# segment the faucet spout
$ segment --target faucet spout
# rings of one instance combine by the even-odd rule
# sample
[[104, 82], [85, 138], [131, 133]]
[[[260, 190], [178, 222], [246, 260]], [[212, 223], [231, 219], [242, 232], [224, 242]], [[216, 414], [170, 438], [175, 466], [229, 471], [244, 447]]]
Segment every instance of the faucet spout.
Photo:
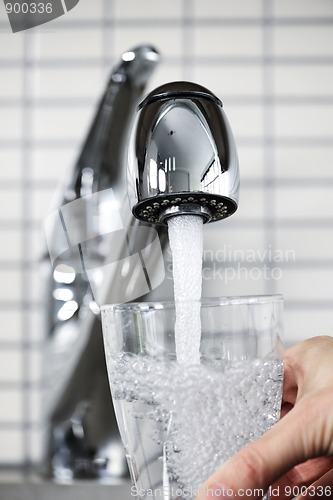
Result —
[[130, 169], [128, 178], [133, 214], [139, 219], [156, 224], [166, 224], [169, 217], [181, 214], [192, 214], [201, 215], [205, 222], [218, 221], [231, 215], [237, 210], [239, 193], [239, 173], [237, 152], [233, 135], [221, 102], [214, 94], [204, 87], [190, 82], [172, 82], [159, 87], [150, 93], [140, 105], [131, 147]]
[[92, 177], [91, 188], [93, 192], [108, 188], [118, 183], [126, 169], [125, 167], [129, 133], [137, 104], [143, 93], [144, 89], [160, 58], [159, 54], [152, 46], [144, 45], [135, 48], [122, 54], [121, 61], [113, 70], [91, 126], [74, 169], [71, 181], [66, 191], [65, 202], [71, 201], [82, 196], [82, 191], [87, 194], [84, 188], [85, 169], [89, 169]]

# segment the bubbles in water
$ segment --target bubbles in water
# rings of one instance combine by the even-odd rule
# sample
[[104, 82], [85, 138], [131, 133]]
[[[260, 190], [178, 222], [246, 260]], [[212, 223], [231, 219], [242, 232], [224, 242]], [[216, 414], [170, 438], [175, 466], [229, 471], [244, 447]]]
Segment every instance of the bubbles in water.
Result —
[[[161, 447], [160, 457], [165, 453], [167, 460], [167, 468], [170, 479], [182, 488], [194, 490], [198, 487], [224, 462], [244, 446], [261, 435], [279, 419], [282, 389], [282, 361], [275, 359], [261, 359], [226, 362], [219, 367], [210, 362], [185, 367], [174, 361], [170, 360], [123, 354], [110, 360], [109, 368], [114, 399], [124, 399], [132, 404], [131, 412], [137, 421], [136, 432], [140, 432], [140, 421], [144, 419], [142, 430], [146, 437], [140, 440], [144, 443], [147, 436]], [[147, 434], [147, 419], [151, 421], [153, 431]], [[156, 432], [156, 422], [160, 430]], [[135, 411], [138, 405], [141, 411]]]

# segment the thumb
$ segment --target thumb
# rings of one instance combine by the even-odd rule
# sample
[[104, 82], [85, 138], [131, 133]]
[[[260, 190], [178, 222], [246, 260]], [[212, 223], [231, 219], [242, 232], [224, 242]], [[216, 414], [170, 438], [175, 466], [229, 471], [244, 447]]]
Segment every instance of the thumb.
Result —
[[197, 500], [216, 500], [224, 498], [252, 498], [257, 498], [264, 495], [271, 484], [296, 465], [319, 454], [315, 447], [313, 438], [320, 425], [317, 412], [318, 405], [304, 405], [300, 403], [258, 440], [244, 448], [213, 474], [201, 488]]

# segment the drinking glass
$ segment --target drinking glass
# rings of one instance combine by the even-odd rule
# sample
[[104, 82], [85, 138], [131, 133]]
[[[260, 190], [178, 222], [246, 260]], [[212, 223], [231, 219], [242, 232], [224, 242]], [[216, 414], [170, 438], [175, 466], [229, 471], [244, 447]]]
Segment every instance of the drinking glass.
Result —
[[[266, 296], [234, 297], [206, 299], [197, 304], [200, 309], [201, 332], [199, 361], [194, 363], [177, 360], [175, 333], [176, 310], [174, 302], [132, 303], [102, 306], [102, 321], [105, 352], [112, 397], [120, 433], [125, 450], [132, 482], [131, 497], [141, 499], [195, 499], [200, 487], [217, 468], [244, 446], [258, 438], [279, 419], [282, 394], [283, 366], [283, 344], [282, 340], [283, 298], [279, 295]], [[190, 336], [181, 341], [191, 343]]]

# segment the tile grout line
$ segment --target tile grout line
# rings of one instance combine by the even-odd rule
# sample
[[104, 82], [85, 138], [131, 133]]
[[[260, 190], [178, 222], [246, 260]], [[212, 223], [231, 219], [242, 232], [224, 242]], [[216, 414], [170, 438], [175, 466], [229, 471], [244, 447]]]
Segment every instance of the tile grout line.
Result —
[[32, 193], [28, 186], [32, 175], [32, 149], [29, 143], [31, 139], [32, 127], [32, 117], [33, 109], [28, 97], [32, 95], [32, 69], [30, 63], [33, 50], [32, 45], [35, 40], [35, 35], [24, 32], [24, 56], [23, 89], [22, 148], [22, 175], [21, 179], [22, 201], [22, 275], [21, 288], [22, 304], [26, 304], [22, 307], [22, 342], [21, 347], [22, 361], [22, 462], [24, 467], [28, 468], [31, 464], [31, 436], [29, 431], [31, 415], [31, 407], [30, 392], [25, 385], [30, 381], [31, 369], [30, 347], [29, 343], [31, 334], [30, 327], [30, 290], [31, 286], [30, 279], [30, 267], [25, 265], [30, 259], [31, 237], [29, 223], [31, 219]]
[[[262, 28], [263, 60], [263, 117], [264, 139], [263, 147], [264, 175], [263, 180], [265, 185], [264, 192], [264, 236], [265, 248], [268, 248], [271, 244], [274, 249], [276, 245], [276, 227], [273, 221], [276, 210], [275, 197], [276, 192], [275, 175], [275, 153], [274, 126], [275, 110], [274, 87], [274, 75], [273, 71], [274, 61], [273, 57], [274, 53], [274, 43], [272, 27], [274, 22], [274, 8], [272, 0], [262, 0], [263, 23]], [[267, 294], [276, 293], [276, 281], [271, 279], [265, 281], [265, 291]], [[272, 263], [267, 260], [265, 263], [268, 268], [271, 268]]]

